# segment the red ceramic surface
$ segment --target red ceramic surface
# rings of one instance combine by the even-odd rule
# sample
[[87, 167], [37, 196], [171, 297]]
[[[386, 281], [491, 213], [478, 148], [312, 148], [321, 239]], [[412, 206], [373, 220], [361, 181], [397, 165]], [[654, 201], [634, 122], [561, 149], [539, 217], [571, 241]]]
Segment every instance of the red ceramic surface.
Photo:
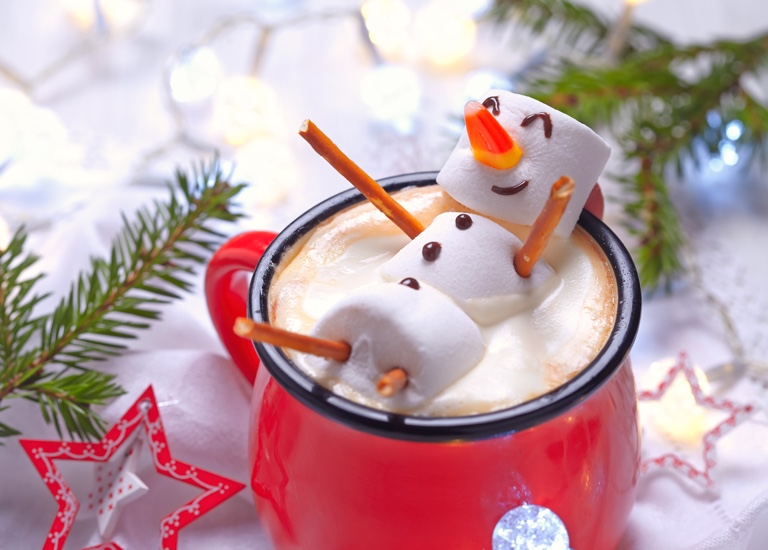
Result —
[[253, 384], [260, 361], [251, 342], [236, 336], [232, 329], [236, 318], [247, 316], [248, 276], [252, 273], [265, 250], [275, 237], [275, 233], [256, 231], [252, 231], [235, 236], [223, 245], [212, 257], [207, 268], [205, 282], [205, 291], [208, 307], [214, 326], [236, 365], [248, 382]]
[[295, 400], [263, 369], [258, 373], [254, 390], [261, 398], [253, 400], [250, 443], [251, 483], [260, 516], [279, 550], [410, 549], [490, 550], [493, 528], [506, 511], [527, 502], [551, 508], [566, 524], [573, 549], [602, 550], [616, 548], [634, 500], [640, 458], [634, 381], [628, 360], [610, 382], [565, 415], [521, 432], [484, 440], [449, 443], [423, 443], [389, 439], [358, 431], [321, 416]]

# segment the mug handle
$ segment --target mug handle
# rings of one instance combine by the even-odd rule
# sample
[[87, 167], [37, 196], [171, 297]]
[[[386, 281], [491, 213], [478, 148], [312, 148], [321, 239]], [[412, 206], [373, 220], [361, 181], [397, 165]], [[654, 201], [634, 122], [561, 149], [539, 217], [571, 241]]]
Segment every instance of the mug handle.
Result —
[[248, 276], [252, 274], [265, 250], [275, 237], [275, 232], [252, 231], [235, 236], [221, 246], [212, 257], [207, 267], [205, 279], [205, 292], [208, 309], [215, 328], [222, 342], [225, 346], [237, 367], [252, 386], [260, 361], [252, 342], [235, 335], [233, 331], [234, 320], [238, 317], [247, 315]]
[[594, 214], [597, 218], [602, 219], [604, 214], [604, 197], [599, 183], [596, 183], [590, 193], [585, 204], [584, 208]]

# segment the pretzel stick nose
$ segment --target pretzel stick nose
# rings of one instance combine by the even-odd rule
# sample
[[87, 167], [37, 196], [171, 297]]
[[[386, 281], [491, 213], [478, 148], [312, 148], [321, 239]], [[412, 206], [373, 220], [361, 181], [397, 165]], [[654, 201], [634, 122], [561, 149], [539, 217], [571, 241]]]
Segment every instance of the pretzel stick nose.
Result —
[[302, 123], [299, 133], [312, 147], [319, 154], [335, 169], [364, 195], [370, 202], [412, 239], [424, 230], [423, 224], [394, 199], [372, 178], [348, 157], [310, 120], [306, 120]]
[[342, 362], [346, 361], [350, 357], [351, 349], [348, 343], [322, 339], [292, 332], [263, 323], [258, 323], [243, 317], [237, 317], [233, 327], [235, 334], [241, 337], [282, 347], [286, 347], [293, 350], [327, 358]]
[[560, 220], [575, 189], [575, 184], [569, 176], [562, 176], [553, 184], [550, 194], [541, 212], [534, 222], [527, 239], [516, 253], [514, 257], [514, 266], [518, 274], [525, 278], [529, 277], [535, 264], [540, 258]]

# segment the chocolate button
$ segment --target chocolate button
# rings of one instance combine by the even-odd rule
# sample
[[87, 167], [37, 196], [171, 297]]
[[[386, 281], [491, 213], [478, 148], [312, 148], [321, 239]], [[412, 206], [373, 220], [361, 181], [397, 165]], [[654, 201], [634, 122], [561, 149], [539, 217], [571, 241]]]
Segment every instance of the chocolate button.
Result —
[[441, 247], [440, 243], [436, 242], [428, 242], [422, 249], [422, 255], [425, 260], [431, 262], [435, 261], [438, 257], [441, 251]]
[[473, 222], [472, 218], [467, 214], [461, 214], [456, 217], [455, 224], [457, 228], [461, 230], [465, 230], [472, 226]]
[[415, 290], [419, 290], [420, 289], [420, 285], [418, 281], [414, 278], [409, 277], [402, 280], [401, 280], [399, 284], [404, 285], [411, 288]]

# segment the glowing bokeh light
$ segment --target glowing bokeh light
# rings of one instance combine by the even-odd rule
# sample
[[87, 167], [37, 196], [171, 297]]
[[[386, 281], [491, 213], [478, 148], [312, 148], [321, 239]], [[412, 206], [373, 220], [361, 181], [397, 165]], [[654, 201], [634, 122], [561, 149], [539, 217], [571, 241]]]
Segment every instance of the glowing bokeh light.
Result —
[[418, 76], [416, 72], [406, 67], [394, 65], [383, 65], [373, 69], [363, 77], [361, 88], [361, 94], [364, 104], [368, 106], [374, 119], [390, 123], [406, 132], [412, 125], [412, 119], [419, 110], [422, 97], [422, 87]]
[[299, 181], [298, 162], [292, 151], [285, 143], [275, 138], [259, 138], [249, 142], [238, 150], [235, 156], [235, 168], [233, 174], [233, 180], [247, 182], [248, 186], [238, 195], [238, 199], [247, 211], [252, 211], [260, 207], [270, 206], [283, 201]]
[[370, 39], [384, 55], [395, 56], [402, 52], [408, 40], [409, 34], [409, 26], [411, 22], [411, 11], [403, 0], [368, 0], [360, 7]]
[[707, 123], [710, 127], [715, 128], [719, 128], [722, 124], [722, 119], [719, 113], [713, 110], [712, 110], [707, 113], [706, 117]]
[[194, 103], [202, 101], [212, 96], [221, 82], [223, 75], [220, 63], [214, 52], [207, 47], [185, 49], [172, 63], [169, 79], [171, 94], [175, 101], [181, 103]]
[[429, 4], [417, 13], [414, 22], [414, 31], [419, 48], [425, 58], [433, 64], [444, 67], [455, 65], [464, 60], [474, 47], [476, 39], [476, 26], [473, 20], [469, 17], [456, 12], [439, 0], [435, 0]]
[[464, 83], [464, 96], [462, 99], [462, 104], [468, 100], [482, 100], [489, 89], [498, 89], [511, 90], [513, 86], [511, 80], [505, 75], [497, 71], [490, 69], [480, 69], [470, 72], [467, 76]]
[[732, 141], [724, 140], [719, 143], [719, 149], [720, 157], [723, 163], [728, 166], [734, 166], [738, 163], [739, 159], [739, 155], [736, 149], [735, 145]]
[[[23, 93], [17, 89], [0, 88], [0, 164], [17, 175], [20, 165], [24, 165], [26, 170], [42, 173], [58, 161], [77, 157], [77, 152], [70, 142], [69, 133], [59, 117], [50, 109], [37, 106]], [[24, 179], [19, 177], [17, 181]]]
[[725, 132], [727, 138], [734, 141], [740, 139], [743, 133], [744, 126], [742, 122], [738, 120], [733, 120], [726, 125]]
[[709, 169], [713, 172], [721, 172], [724, 167], [724, 163], [722, 159], [718, 157], [713, 157], [708, 161], [708, 165]]
[[239, 146], [255, 138], [273, 135], [281, 129], [282, 118], [277, 94], [270, 87], [260, 80], [253, 77], [238, 76], [227, 78], [221, 82], [214, 96], [213, 119], [212, 124], [215, 132], [231, 145]]
[[147, 8], [147, 0], [59, 0], [62, 6], [75, 25], [84, 29], [89, 29], [100, 23], [99, 18], [99, 12], [103, 16], [104, 22], [109, 28], [116, 31], [126, 30], [134, 24]]

